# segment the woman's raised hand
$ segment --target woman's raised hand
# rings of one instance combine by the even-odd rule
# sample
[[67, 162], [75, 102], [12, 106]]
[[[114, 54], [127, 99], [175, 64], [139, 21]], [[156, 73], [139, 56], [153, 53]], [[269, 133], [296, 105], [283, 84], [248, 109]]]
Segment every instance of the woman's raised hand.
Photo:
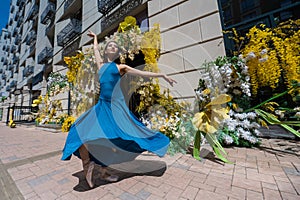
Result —
[[97, 35], [91, 31], [89, 29], [87, 35], [94, 38], [95, 37], [97, 37]]
[[178, 83], [173, 79], [171, 78], [166, 75], [163, 76], [163, 77], [172, 87], [174, 83]]

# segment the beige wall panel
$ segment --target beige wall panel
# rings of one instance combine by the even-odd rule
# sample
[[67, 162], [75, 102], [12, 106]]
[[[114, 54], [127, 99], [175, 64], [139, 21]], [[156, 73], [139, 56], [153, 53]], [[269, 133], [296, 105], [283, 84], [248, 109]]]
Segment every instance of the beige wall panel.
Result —
[[193, 22], [169, 31], [165, 32], [161, 34], [162, 38], [162, 52], [166, 51], [170, 51], [194, 44], [200, 42], [201, 40], [201, 35], [199, 22], [198, 20]]
[[160, 0], [156, 0], [154, 1], [148, 1], [148, 15], [151, 16], [161, 11], [161, 2]]
[[218, 13], [216, 13], [214, 14], [209, 16], [202, 19], [200, 19], [200, 23], [201, 27], [203, 41], [211, 39], [217, 37], [222, 36], [222, 31], [220, 18]]
[[203, 48], [206, 49], [211, 58], [212, 59], [214, 60], [215, 59], [219, 56], [225, 56], [226, 54], [224, 44], [223, 38], [219, 38], [221, 39], [218, 39], [208, 42], [202, 44]]
[[180, 19], [180, 23], [184, 23], [193, 19], [198, 18], [199, 18], [212, 12], [218, 11], [218, 7], [217, 0], [189, 0], [183, 3], [178, 6], [179, 7]]
[[165, 73], [173, 73], [185, 71], [184, 70], [183, 55], [182, 50], [178, 50], [180, 51], [176, 51], [164, 54], [159, 58], [158, 64], [161, 71]]
[[170, 7], [185, 1], [188, 1], [186, 0], [160, 0], [161, 4], [161, 9], [163, 10]]
[[210, 54], [204, 46], [200, 44], [197, 45], [193, 46], [183, 49], [184, 62], [184, 66], [185, 70], [191, 70], [200, 68], [202, 64], [206, 61], [210, 61], [212, 58]]
[[159, 23], [161, 31], [171, 28], [175, 26], [179, 25], [179, 17], [178, 8], [176, 7], [172, 7], [174, 8], [169, 9], [158, 15], [152, 16], [154, 17], [149, 18], [149, 25], [151, 26], [155, 23]]
[[[191, 72], [182, 74], [179, 74], [171, 76], [173, 79], [177, 81], [177, 85], [176, 83], [173, 88], [170, 87], [172, 94], [175, 97], [186, 97], [195, 96], [195, 94], [194, 90], [198, 85], [199, 77], [200, 79], [201, 75], [200, 71], [195, 71]], [[161, 80], [160, 82], [166, 82], [162, 80]]]

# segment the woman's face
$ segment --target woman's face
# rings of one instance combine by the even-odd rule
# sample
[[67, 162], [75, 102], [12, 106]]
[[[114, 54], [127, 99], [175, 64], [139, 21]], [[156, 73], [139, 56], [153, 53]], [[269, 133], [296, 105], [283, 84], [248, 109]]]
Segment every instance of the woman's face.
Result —
[[108, 54], [114, 55], [114, 54], [118, 53], [119, 49], [118, 45], [114, 42], [109, 42], [107, 46], [106, 47], [105, 53]]

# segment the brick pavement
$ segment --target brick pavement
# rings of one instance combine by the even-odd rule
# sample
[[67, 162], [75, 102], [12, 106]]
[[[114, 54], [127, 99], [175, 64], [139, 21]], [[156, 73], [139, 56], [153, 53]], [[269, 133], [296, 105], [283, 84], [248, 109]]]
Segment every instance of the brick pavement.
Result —
[[94, 176], [96, 187], [89, 190], [84, 180], [80, 159], [72, 157], [71, 161], [60, 161], [61, 151], [66, 137], [66, 133], [53, 133], [30, 127], [17, 126], [14, 130], [0, 123], [0, 199], [27, 199], [31, 200], [40, 199], [46, 200], [57, 199], [73, 199], [108, 199], [134, 200], [185, 199], [225, 199], [229, 200], [238, 199], [247, 199], [251, 200], [258, 199], [300, 199], [300, 176], [299, 141], [293, 141], [274, 139], [264, 140], [261, 148], [226, 148], [230, 160], [236, 164], [224, 164], [215, 159], [208, 146], [204, 146], [201, 151], [207, 157], [200, 162], [187, 155], [166, 156], [162, 158], [146, 153], [138, 157], [135, 161], [113, 166], [111, 170], [120, 176], [121, 180], [116, 183], [106, 183], [100, 180], [96, 168]]

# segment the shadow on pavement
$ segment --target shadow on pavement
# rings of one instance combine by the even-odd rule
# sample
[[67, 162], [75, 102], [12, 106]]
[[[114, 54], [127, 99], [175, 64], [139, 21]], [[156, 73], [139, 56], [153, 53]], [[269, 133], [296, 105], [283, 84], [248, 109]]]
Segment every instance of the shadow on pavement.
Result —
[[[154, 176], [158, 177], [162, 176], [165, 172], [167, 168], [167, 167], [166, 163], [162, 161], [148, 160], [135, 160], [133, 161], [124, 163], [116, 165], [110, 166], [108, 169], [108, 173], [113, 174], [119, 176], [119, 178], [118, 182], [122, 180], [136, 176]], [[111, 183], [100, 179], [100, 166], [96, 166], [94, 169], [93, 175], [93, 179], [95, 184], [94, 188], [89, 188], [85, 180], [84, 174], [82, 170], [73, 174], [71, 174], [79, 179], [79, 180], [78, 184], [73, 188], [75, 191], [82, 192], [86, 191]]]

